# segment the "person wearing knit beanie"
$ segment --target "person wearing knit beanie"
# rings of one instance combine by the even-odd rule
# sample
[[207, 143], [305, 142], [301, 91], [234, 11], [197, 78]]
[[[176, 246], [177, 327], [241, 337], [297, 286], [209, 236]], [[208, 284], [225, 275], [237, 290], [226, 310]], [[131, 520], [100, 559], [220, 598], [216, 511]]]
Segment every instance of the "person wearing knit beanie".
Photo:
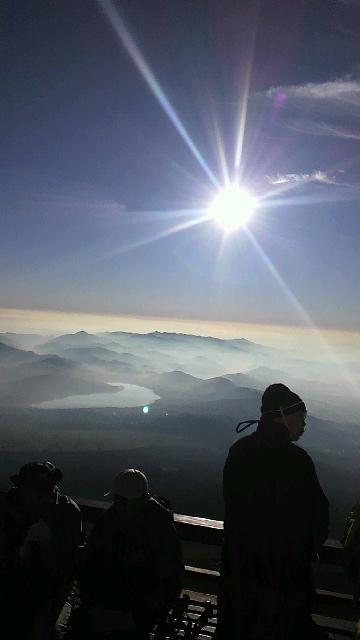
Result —
[[285, 425], [289, 432], [291, 441], [297, 441], [303, 435], [305, 427], [305, 421], [307, 412], [305, 404], [298, 394], [292, 391], [285, 385], [281, 383], [276, 383], [267, 387], [262, 396], [261, 412], [262, 418], [267, 417], [272, 417], [272, 419]]
[[328, 636], [314, 623], [311, 615], [313, 586], [312, 581], [312, 561], [327, 538], [329, 522], [329, 506], [318, 480], [313, 462], [308, 454], [295, 443], [304, 432], [307, 409], [304, 400], [284, 384], [278, 383], [269, 386], [263, 393], [260, 418], [239, 423], [237, 433], [257, 424], [256, 430], [249, 435], [243, 435], [231, 447], [225, 464], [223, 478], [223, 491], [225, 506], [224, 533], [216, 640], [240, 640], [244, 638], [275, 640], [319, 640]]

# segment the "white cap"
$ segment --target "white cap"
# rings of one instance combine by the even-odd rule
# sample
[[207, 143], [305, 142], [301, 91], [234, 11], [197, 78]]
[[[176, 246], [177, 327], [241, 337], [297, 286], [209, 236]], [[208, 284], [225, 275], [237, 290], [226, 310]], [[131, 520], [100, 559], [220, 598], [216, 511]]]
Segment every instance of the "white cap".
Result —
[[128, 499], [133, 499], [141, 497], [147, 494], [149, 489], [148, 485], [148, 481], [144, 473], [136, 469], [126, 469], [119, 473], [114, 479], [112, 491], [104, 495], [107, 496], [119, 496]]

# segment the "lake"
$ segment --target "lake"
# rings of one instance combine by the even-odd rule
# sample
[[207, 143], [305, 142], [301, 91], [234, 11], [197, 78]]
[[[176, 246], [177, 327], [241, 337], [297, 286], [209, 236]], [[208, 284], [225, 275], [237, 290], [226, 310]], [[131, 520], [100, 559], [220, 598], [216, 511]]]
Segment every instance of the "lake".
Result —
[[120, 382], [114, 383], [107, 383], [116, 386], [121, 386], [122, 388], [118, 393], [96, 393], [84, 395], [74, 395], [42, 402], [32, 406], [42, 409], [74, 409], [95, 408], [118, 407], [133, 407], [149, 405], [160, 398], [150, 389], [143, 387]]

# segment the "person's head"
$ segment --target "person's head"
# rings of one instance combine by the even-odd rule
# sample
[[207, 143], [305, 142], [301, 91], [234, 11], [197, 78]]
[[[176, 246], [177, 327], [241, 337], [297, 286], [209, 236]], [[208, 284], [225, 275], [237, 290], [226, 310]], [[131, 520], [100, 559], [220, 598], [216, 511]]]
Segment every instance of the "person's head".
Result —
[[263, 418], [269, 418], [284, 425], [288, 429], [291, 441], [296, 441], [303, 435], [305, 428], [305, 424], [307, 412], [305, 404], [301, 398], [284, 384], [279, 383], [268, 386], [262, 397], [261, 413]]
[[57, 486], [60, 482], [62, 478], [62, 473], [50, 462], [31, 462], [24, 465], [20, 470], [18, 474], [11, 477], [11, 480], [19, 492], [21, 500], [25, 508], [31, 512], [38, 512], [53, 501]]
[[122, 471], [114, 478], [112, 491], [107, 494], [106, 495], [112, 498], [115, 505], [121, 508], [125, 507], [131, 510], [141, 506], [149, 497], [149, 490], [148, 481], [144, 473], [136, 469], [127, 469]]

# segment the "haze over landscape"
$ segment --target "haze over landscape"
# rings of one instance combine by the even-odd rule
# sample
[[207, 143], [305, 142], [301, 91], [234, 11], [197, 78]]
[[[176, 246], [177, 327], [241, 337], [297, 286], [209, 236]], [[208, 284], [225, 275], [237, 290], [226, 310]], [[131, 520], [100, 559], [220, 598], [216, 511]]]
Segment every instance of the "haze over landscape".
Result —
[[113, 331], [97, 333], [79, 332], [60, 335], [23, 334], [7, 332], [0, 334], [0, 419], [3, 483], [14, 464], [19, 464], [31, 456], [56, 458], [66, 469], [66, 485], [71, 492], [89, 498], [101, 498], [119, 466], [141, 466], [148, 470], [159, 493], [165, 491], [180, 511], [216, 518], [222, 517], [221, 470], [228, 448], [235, 438], [235, 426], [240, 419], [258, 418], [262, 392], [269, 383], [282, 381], [302, 395], [308, 407], [307, 431], [301, 443], [312, 453], [317, 463], [320, 476], [332, 499], [335, 526], [339, 527], [349, 502], [355, 498], [360, 476], [358, 469], [360, 404], [356, 389], [349, 381], [359, 381], [360, 373], [357, 360], [352, 358], [338, 370], [314, 351], [301, 356], [296, 348], [266, 346], [241, 337], [226, 339], [182, 333]]
[[50, 458], [64, 470], [64, 489], [74, 496], [101, 499], [115, 473], [122, 467], [141, 467], [150, 475], [155, 493], [168, 496], [177, 512], [222, 518], [221, 473], [228, 448], [236, 438], [235, 427], [239, 419], [258, 418], [262, 391], [268, 384], [282, 381], [303, 397], [308, 410], [307, 430], [300, 444], [312, 454], [331, 504], [333, 533], [340, 534], [344, 516], [360, 492], [360, 331], [359, 190], [360, 90], [358, 33], [360, 5], [343, 0], [242, 2], [207, 0], [203, 2], [123, 0], [41, 2], [3, 0], [4, 51], [1, 78], [4, 98], [0, 106], [0, 225], [0, 480], [5, 486], [13, 469], [29, 459]]

